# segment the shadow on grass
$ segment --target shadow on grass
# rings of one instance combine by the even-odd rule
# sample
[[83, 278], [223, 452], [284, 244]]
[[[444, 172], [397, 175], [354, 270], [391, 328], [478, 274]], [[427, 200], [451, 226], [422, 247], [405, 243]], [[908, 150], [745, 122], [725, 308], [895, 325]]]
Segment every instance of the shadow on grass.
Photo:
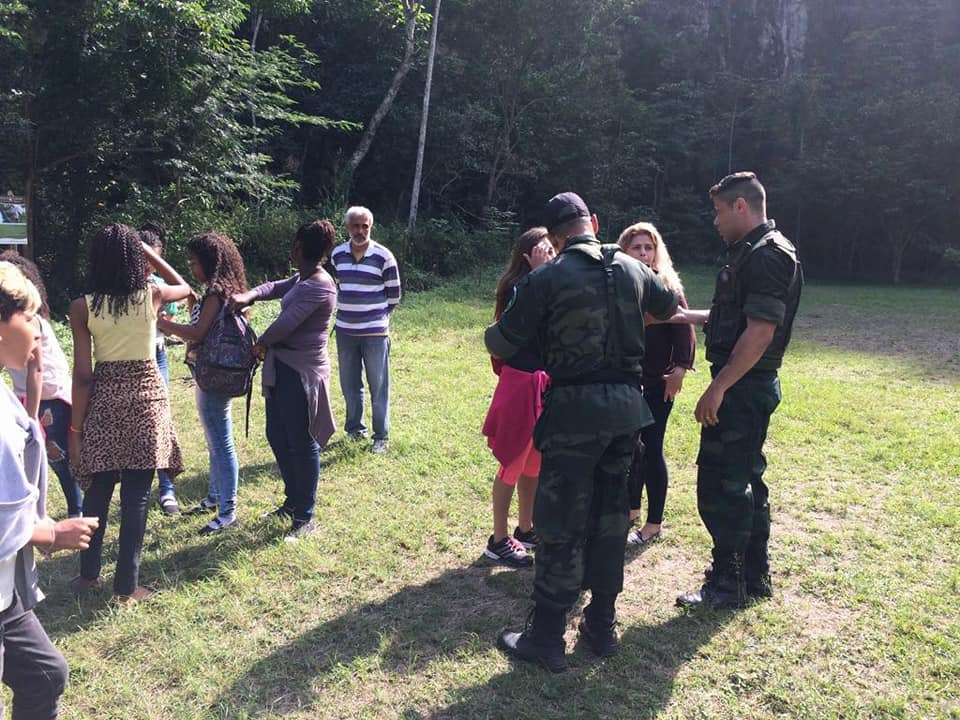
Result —
[[[288, 528], [289, 521], [263, 519], [259, 516], [276, 505], [246, 504], [242, 487], [247, 483], [263, 483], [264, 475], [276, 477], [270, 489], [275, 495], [277, 505], [283, 498], [283, 488], [274, 462], [241, 467], [238, 505], [239, 527], [214, 536], [200, 536], [199, 531], [215, 514], [167, 516], [160, 514], [153, 499], [143, 545], [140, 583], [153, 585], [160, 590], [173, 590], [182, 585], [218, 577], [225, 567], [231, 566], [235, 557], [277, 541]], [[41, 586], [48, 597], [38, 611], [51, 638], [66, 636], [100, 621], [112, 598], [112, 585], [118, 548], [117, 534], [120, 518], [119, 488], [115, 488], [108, 518], [108, 535], [103, 547], [102, 572], [103, 587], [74, 596], [68, 581], [79, 573], [79, 553], [61, 553], [40, 564]], [[186, 511], [207, 494], [208, 475], [195, 473], [183, 476], [175, 483], [181, 506]]]
[[[403, 676], [431, 673], [430, 666], [438, 662], [457, 662], [459, 658], [489, 652], [501, 627], [521, 625], [528, 606], [533, 570], [496, 569], [488, 562], [478, 561], [469, 567], [450, 570], [424, 584], [409, 586], [383, 600], [367, 603], [310, 629], [255, 663], [211, 706], [228, 709], [228, 717], [273, 717], [320, 702], [325, 686], [335, 685], [354, 669], [376, 667], [379, 672]], [[699, 615], [679, 615], [662, 624], [628, 629], [622, 636], [623, 650], [619, 659], [600, 662], [578, 645], [568, 674], [557, 680], [538, 668], [523, 663], [481, 685], [453, 691], [453, 703], [427, 717], [409, 709], [401, 717], [462, 718], [517, 716], [509, 707], [538, 709], [537, 717], [602, 716], [590, 714], [590, 707], [609, 708], [610, 694], [618, 696], [624, 712], [609, 716], [647, 716], [668, 702], [677, 670], [730, 618], [729, 614], [712, 613]], [[539, 713], [548, 699], [543, 696], [544, 684], [553, 686], [548, 694], [557, 705], [557, 714]], [[571, 705], [583, 705], [584, 713], [568, 713]], [[575, 626], [578, 613], [573, 612], [567, 630]], [[584, 699], [577, 699], [585, 689], [589, 695]]]
[[677, 614], [663, 623], [629, 627], [621, 636], [621, 651], [617, 657], [599, 661], [578, 641], [575, 653], [569, 657], [570, 669], [565, 675], [551, 676], [538, 667], [517, 660], [509, 672], [503, 673], [482, 684], [454, 691], [452, 703], [428, 714], [409, 711], [402, 717], [412, 720], [440, 720], [515, 717], [560, 718], [583, 717], [655, 717], [668, 703], [672, 694], [676, 676], [683, 666], [697, 656], [700, 650], [733, 616], [732, 612], [704, 612]]

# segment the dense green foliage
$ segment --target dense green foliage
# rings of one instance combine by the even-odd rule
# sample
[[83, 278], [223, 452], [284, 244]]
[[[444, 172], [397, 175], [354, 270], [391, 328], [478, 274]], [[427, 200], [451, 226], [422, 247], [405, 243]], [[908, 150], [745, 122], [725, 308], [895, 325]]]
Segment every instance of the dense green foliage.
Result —
[[[836, 277], [922, 280], [943, 279], [960, 267], [954, 231], [960, 212], [960, 7], [950, 0], [846, 0], [590, 0], [451, 0], [443, 4], [418, 232], [408, 239], [399, 224], [382, 230], [413, 277], [425, 282], [499, 253], [516, 226], [534, 224], [543, 199], [560, 189], [577, 189], [598, 213], [608, 236], [641, 217], [659, 222], [680, 259], [709, 259], [717, 248], [705, 190], [729, 170], [755, 168], [771, 191], [771, 214], [800, 245], [809, 273]], [[416, 150], [431, 4], [400, 0], [142, 0], [16, 0], [0, 8], [0, 184], [28, 195], [34, 252], [64, 292], [77, 289], [84, 241], [105, 218], [139, 219], [160, 216], [178, 239], [206, 226], [235, 233], [255, 274], [276, 270], [298, 218], [339, 212], [347, 203], [366, 203], [386, 225], [406, 217]], [[394, 79], [400, 89], [354, 171], [357, 147]]]

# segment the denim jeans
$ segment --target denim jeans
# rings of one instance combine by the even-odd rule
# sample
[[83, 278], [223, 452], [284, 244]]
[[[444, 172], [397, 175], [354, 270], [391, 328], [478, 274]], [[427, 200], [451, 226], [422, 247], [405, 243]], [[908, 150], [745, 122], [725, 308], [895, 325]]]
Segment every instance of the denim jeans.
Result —
[[68, 516], [75, 517], [81, 514], [82, 497], [80, 487], [70, 472], [68, 450], [68, 435], [71, 418], [71, 406], [61, 399], [41, 400], [39, 407], [40, 420], [46, 435], [46, 450], [49, 465], [57, 475], [66, 501]]
[[[0, 613], [0, 671], [3, 681], [13, 692], [12, 720], [51, 720], [57, 716], [59, 699], [66, 687], [68, 678], [68, 666], [62, 654], [55, 648], [32, 610], [26, 611], [19, 597], [15, 597], [13, 604]], [[0, 718], [4, 717], [3, 700], [0, 696]]]
[[[114, 582], [114, 592], [118, 595], [130, 595], [139, 584], [139, 573], [141, 553], [147, 518], [147, 511], [154, 470], [131, 469], [119, 472], [121, 509], [120, 518], [119, 544]], [[88, 549], [80, 552], [80, 576], [92, 581], [99, 577], [102, 565], [102, 545], [109, 514], [109, 507], [118, 477], [116, 472], [96, 473], [84, 496], [82, 515], [99, 518], [99, 526], [91, 538]]]
[[390, 336], [356, 336], [337, 331], [337, 346], [340, 383], [346, 406], [345, 432], [349, 433], [365, 433], [363, 400], [364, 390], [362, 375], [364, 369], [371, 397], [373, 430], [373, 439], [387, 439], [389, 434], [389, 368]]
[[295, 521], [308, 521], [312, 519], [320, 468], [319, 445], [309, 432], [309, 417], [307, 407], [307, 396], [298, 373], [284, 363], [276, 361], [276, 384], [266, 402], [266, 435], [274, 454], [284, 484], [285, 498], [283, 506], [291, 512]]
[[232, 432], [231, 397], [205, 392], [198, 385], [194, 388], [199, 417], [205, 434], [208, 449], [209, 467], [208, 498], [217, 502], [219, 519], [228, 522], [236, 518], [236, 504], [239, 476], [239, 465]]
[[[158, 469], [157, 472], [159, 496], [162, 498], [168, 496], [174, 496], [174, 486], [172, 480], [166, 471]], [[162, 378], [169, 389], [169, 377], [167, 357], [165, 347], [161, 346], [157, 346], [156, 353], [156, 359]]]

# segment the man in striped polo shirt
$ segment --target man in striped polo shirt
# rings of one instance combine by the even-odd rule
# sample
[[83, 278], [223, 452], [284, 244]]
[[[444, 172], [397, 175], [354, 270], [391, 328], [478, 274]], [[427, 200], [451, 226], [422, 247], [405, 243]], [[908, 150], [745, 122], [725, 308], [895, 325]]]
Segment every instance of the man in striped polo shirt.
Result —
[[371, 210], [357, 205], [348, 209], [344, 218], [350, 240], [334, 248], [332, 259], [339, 287], [338, 304], [335, 323], [340, 382], [346, 405], [345, 431], [353, 440], [367, 438], [367, 429], [364, 422], [362, 369], [364, 368], [371, 398], [373, 435], [371, 452], [386, 453], [389, 430], [389, 315], [400, 301], [401, 289], [396, 259], [388, 249], [370, 238], [373, 221]]

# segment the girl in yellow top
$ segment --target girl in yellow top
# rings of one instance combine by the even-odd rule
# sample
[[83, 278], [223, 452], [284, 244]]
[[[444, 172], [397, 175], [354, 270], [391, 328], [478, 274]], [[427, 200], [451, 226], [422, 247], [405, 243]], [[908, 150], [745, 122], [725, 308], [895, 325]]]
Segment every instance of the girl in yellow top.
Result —
[[[78, 591], [98, 583], [101, 566], [102, 541], [115, 484], [120, 483], [121, 512], [119, 546], [113, 592], [121, 599], [142, 600], [152, 592], [139, 585], [139, 567], [151, 484], [155, 469], [164, 469], [173, 478], [184, 470], [172, 422], [167, 392], [154, 356], [157, 312], [161, 305], [187, 297], [191, 287], [151, 248], [142, 243], [138, 232], [125, 225], [112, 224], [99, 231], [93, 240], [88, 277], [92, 292], [71, 302], [70, 318], [74, 341], [73, 396], [70, 435], [70, 459], [76, 465], [74, 473], [84, 490], [83, 516], [99, 518], [100, 524], [87, 549], [81, 553], [80, 575], [74, 583]], [[150, 262], [167, 284], [160, 286], [148, 282], [144, 264]]]

